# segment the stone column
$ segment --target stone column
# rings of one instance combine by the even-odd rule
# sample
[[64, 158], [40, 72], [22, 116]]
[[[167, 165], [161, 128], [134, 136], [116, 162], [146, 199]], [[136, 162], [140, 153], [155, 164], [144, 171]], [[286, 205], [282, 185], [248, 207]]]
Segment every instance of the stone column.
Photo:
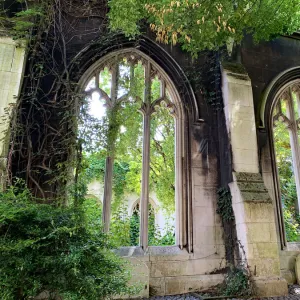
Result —
[[104, 185], [103, 202], [103, 208], [102, 217], [103, 229], [105, 233], [109, 232], [110, 224], [111, 206], [112, 192], [112, 188], [113, 170], [114, 158], [110, 156], [106, 156], [105, 171]]
[[140, 201], [140, 244], [145, 251], [148, 247], [148, 227], [149, 211], [148, 213], [149, 207], [149, 181], [150, 169], [149, 171], [150, 163], [150, 120], [149, 105], [144, 113], [143, 120], [143, 154], [142, 163], [143, 161], [142, 176], [141, 196]]
[[20, 91], [22, 83], [25, 64], [25, 47], [19, 42], [17, 42], [8, 37], [0, 37], [0, 177], [0, 183], [2, 189], [6, 182], [6, 170], [8, 150], [10, 132], [9, 131], [10, 113], [11, 115], [12, 108], [17, 101]]
[[148, 237], [149, 201], [149, 194], [150, 156], [150, 124], [151, 116], [153, 108], [151, 104], [151, 66], [149, 61], [145, 66], [145, 81], [144, 100], [140, 109], [143, 114], [143, 146], [142, 169], [141, 189], [140, 206], [140, 245], [145, 252], [148, 247]]
[[222, 88], [224, 103], [224, 111], [226, 118], [226, 124], [232, 151], [233, 167], [233, 182], [229, 184], [232, 196], [232, 203], [236, 221], [237, 238], [244, 249], [240, 248], [240, 257], [248, 262], [254, 283], [256, 294], [260, 296], [274, 296], [287, 294], [287, 282], [280, 277], [279, 253], [275, 222], [275, 218], [273, 205], [264, 184], [258, 168], [258, 152], [254, 111], [251, 81], [244, 69], [242, 65], [224, 64], [222, 67]]

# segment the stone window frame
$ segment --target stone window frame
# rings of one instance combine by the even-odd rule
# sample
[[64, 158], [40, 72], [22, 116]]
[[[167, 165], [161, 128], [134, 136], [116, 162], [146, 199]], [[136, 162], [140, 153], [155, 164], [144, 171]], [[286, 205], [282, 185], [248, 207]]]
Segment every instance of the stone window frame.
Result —
[[[186, 180], [185, 167], [187, 158], [185, 149], [187, 140], [185, 128], [186, 117], [184, 112], [184, 108], [178, 91], [173, 82], [164, 70], [150, 57], [141, 51], [135, 48], [126, 48], [112, 51], [102, 57], [90, 66], [82, 75], [78, 83], [79, 91], [83, 91], [88, 83], [95, 74], [103, 69], [103, 66], [115, 56], [125, 56], [130, 54], [134, 54], [141, 58], [150, 65], [154, 67], [164, 83], [166, 88], [175, 106], [174, 116], [175, 124], [175, 186], [175, 228], [176, 246], [182, 249], [187, 245], [188, 234], [191, 230], [188, 220], [187, 211], [188, 211], [187, 196], [188, 192], [186, 190], [188, 187]], [[141, 208], [140, 245], [135, 248], [140, 248], [145, 253], [148, 248], [148, 212], [149, 192], [147, 192], [147, 183], [149, 179], [145, 178], [143, 171], [141, 198]], [[141, 110], [143, 114], [143, 125], [144, 129], [143, 137], [145, 136], [145, 130], [150, 130], [145, 128], [145, 123], [149, 122], [149, 115], [147, 121], [146, 106], [144, 101]], [[145, 152], [144, 147], [150, 147], [143, 142], [143, 166], [147, 165], [149, 160], [149, 155], [144, 155]], [[110, 214], [110, 209], [105, 208], [105, 204], [102, 206], [104, 211], [103, 216], [107, 221], [107, 215]], [[166, 246], [165, 248], [169, 247], [174, 248], [174, 246]], [[192, 245], [189, 245], [189, 249], [192, 249]]]
[[[298, 204], [300, 206], [300, 152], [299, 140], [294, 136], [297, 136], [297, 130], [296, 126], [300, 123], [299, 119], [290, 121], [289, 119], [284, 116], [280, 115], [273, 117], [273, 113], [281, 97], [291, 97], [291, 89], [295, 86], [300, 87], [300, 68], [294, 67], [281, 73], [270, 83], [265, 92], [262, 99], [262, 103], [260, 109], [260, 114], [262, 125], [259, 130], [261, 130], [265, 127], [267, 131], [272, 169], [274, 198], [276, 212], [275, 210], [278, 231], [278, 235], [280, 240], [281, 248], [283, 250], [291, 251], [300, 250], [300, 242], [287, 242], [285, 231], [283, 212], [281, 201], [281, 195], [280, 184], [275, 151], [273, 126], [274, 118], [281, 117], [290, 129], [291, 135], [296, 142], [293, 152], [298, 154], [293, 156], [293, 165], [294, 163], [294, 157], [296, 158], [295, 162], [298, 166], [295, 171], [299, 174], [298, 178], [297, 180], [295, 175], [295, 181], [298, 180], [299, 194], [297, 190]], [[300, 88], [299, 90], [298, 102], [300, 106]], [[287, 102], [291, 103], [290, 98]]]

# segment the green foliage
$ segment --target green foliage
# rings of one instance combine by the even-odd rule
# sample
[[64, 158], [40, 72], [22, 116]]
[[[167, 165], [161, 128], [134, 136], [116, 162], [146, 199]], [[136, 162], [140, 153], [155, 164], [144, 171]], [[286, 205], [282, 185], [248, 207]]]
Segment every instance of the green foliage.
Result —
[[286, 128], [285, 124], [281, 122], [276, 122], [274, 129], [274, 140], [276, 156], [276, 159], [278, 171], [282, 203], [286, 237], [288, 242], [295, 242], [300, 240], [299, 216], [295, 209], [295, 201], [297, 201], [297, 196], [294, 173], [293, 174], [292, 156], [289, 132]]
[[232, 199], [231, 194], [229, 189], [225, 188], [222, 188], [217, 191], [218, 195], [217, 206], [217, 212], [221, 217], [223, 221], [227, 221], [234, 220], [234, 214], [232, 206]]
[[[142, 117], [138, 112], [141, 107], [144, 90], [145, 78], [143, 65], [139, 62], [132, 66], [127, 62], [126, 58], [121, 58], [118, 64], [120, 76], [118, 82], [118, 95], [128, 95], [122, 102], [115, 106], [114, 111], [102, 107], [104, 99], [99, 99], [97, 104], [91, 95], [87, 97], [82, 102], [79, 124], [79, 135], [84, 151], [83, 157], [84, 163], [86, 183], [96, 179], [103, 183], [105, 168], [105, 160], [107, 155], [114, 158], [113, 179], [113, 199], [112, 210], [116, 212], [124, 203], [126, 192], [140, 195], [142, 166], [142, 144], [143, 140]], [[158, 109], [156, 115], [151, 119], [150, 172], [150, 190], [156, 194], [161, 203], [163, 208], [171, 214], [175, 211], [175, 162], [174, 157], [175, 129], [174, 120], [167, 109], [163, 107]], [[99, 85], [107, 94], [111, 94], [111, 75], [105, 67], [101, 72]], [[151, 97], [152, 101], [160, 98], [160, 81], [155, 77], [152, 81]], [[103, 112], [103, 117], [97, 117], [91, 113], [96, 107], [92, 105], [98, 105], [97, 109]], [[95, 86], [95, 78], [88, 83], [87, 90]]]
[[295, 219], [293, 215], [290, 210], [286, 207], [283, 207], [283, 212], [285, 228], [285, 232], [287, 241], [292, 242], [296, 242], [300, 240], [300, 234], [299, 221]]
[[[2, 11], [0, 17], [0, 24], [9, 31], [10, 35], [16, 39], [31, 39], [31, 31], [40, 21], [40, 25], [47, 20], [47, 15], [48, 1], [44, 0], [29, 7], [26, 5], [24, 9], [18, 12], [16, 12], [13, 16], [9, 17], [6, 11]], [[23, 1], [16, 1], [19, 2], [25, 2]]]
[[231, 39], [240, 42], [243, 37], [245, 32], [252, 34], [256, 41], [271, 39], [281, 34], [288, 34], [300, 29], [300, 4], [298, 0], [290, 0], [276, 1], [268, 0], [264, 1], [248, 0], [239, 0], [235, 1], [227, 0], [221, 2], [216, 0], [209, 1], [189, 0], [177, 0], [179, 1], [167, 0], [160, 1], [154, 0], [109, 0], [109, 10], [110, 25], [113, 30], [121, 30], [128, 36], [134, 36], [141, 33], [140, 20], [146, 20], [150, 27], [156, 34], [157, 40], [163, 43], [172, 44], [180, 43], [184, 49], [195, 55], [200, 51], [207, 49], [216, 49], [224, 45]]
[[242, 267], [234, 267], [232, 266], [227, 274], [226, 273], [224, 284], [221, 289], [221, 294], [225, 296], [241, 296], [239, 297], [247, 296], [251, 296], [252, 294], [252, 287], [250, 279], [249, 271], [246, 269]]
[[140, 219], [139, 215], [137, 211], [134, 211], [130, 219], [130, 246], [135, 246], [139, 244], [139, 235]]
[[30, 193], [26, 190], [13, 187], [4, 193], [0, 193], [0, 296], [2, 300], [29, 299], [43, 291], [48, 291], [54, 295], [60, 295], [65, 299], [96, 300], [113, 295], [131, 292], [127, 285], [129, 274], [125, 269], [125, 262], [111, 252], [111, 244], [106, 236], [98, 229], [97, 234], [91, 229], [95, 224], [91, 222], [89, 217], [85, 218], [79, 207], [60, 208], [46, 204], [40, 204], [30, 197]]
[[[140, 222], [140, 218], [138, 212], [134, 212], [130, 217], [128, 214], [127, 207], [124, 205], [117, 210], [113, 212], [112, 217], [110, 229], [110, 239], [116, 248], [124, 246], [139, 246]], [[175, 245], [175, 230], [174, 226], [167, 225], [164, 229], [164, 231], [155, 224], [155, 215], [153, 209], [149, 208], [149, 216], [148, 237], [149, 245], [154, 246], [162, 246]]]

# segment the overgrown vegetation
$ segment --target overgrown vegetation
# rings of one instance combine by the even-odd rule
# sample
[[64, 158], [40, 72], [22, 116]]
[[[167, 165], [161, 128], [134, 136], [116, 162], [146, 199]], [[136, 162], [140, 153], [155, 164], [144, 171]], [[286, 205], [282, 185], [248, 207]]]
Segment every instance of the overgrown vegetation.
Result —
[[229, 270], [225, 276], [225, 279], [223, 285], [221, 286], [220, 293], [221, 295], [225, 296], [244, 297], [251, 296], [253, 292], [251, 286], [251, 277], [248, 269], [244, 267], [236, 267], [230, 266]]
[[278, 171], [281, 194], [282, 203], [286, 237], [288, 242], [293, 242], [300, 241], [300, 217], [296, 209], [297, 194], [294, 174], [293, 167], [293, 160], [290, 142], [290, 135], [284, 123], [277, 121], [274, 128], [274, 141], [276, 156], [276, 160]]
[[37, 202], [41, 201], [33, 198], [28, 190], [22, 186], [17, 187], [11, 187], [5, 192], [0, 194], [0, 294], [0, 298], [4, 300], [27, 299], [45, 291], [50, 292], [50, 298], [60, 295], [65, 299], [77, 299], [98, 300], [108, 296], [131, 293], [135, 290], [126, 286], [131, 274], [126, 270], [127, 266], [125, 262], [110, 251], [112, 245], [104, 234], [100, 230], [95, 231], [94, 225], [87, 216], [86, 212], [82, 208], [71, 206], [63, 208]]
[[229, 42], [241, 42], [245, 33], [251, 33], [256, 41], [267, 40], [271, 39], [281, 34], [288, 34], [300, 29], [300, 4], [298, 0], [271, 1], [259, 1], [253, 0], [249, 1], [239, 0], [233, 1], [229, 0], [217, 1], [181, 0], [177, 1], [169, 0], [164, 1], [148, 0], [133, 0], [129, 2], [126, 0], [111, 0], [109, 3], [110, 9], [109, 14], [111, 27], [114, 29], [120, 29], [129, 36], [133, 36], [140, 33], [143, 28], [141, 25], [141, 20], [146, 20], [149, 25], [151, 30], [155, 32], [157, 40], [163, 43], [175, 45], [177, 43], [181, 44], [183, 49], [188, 51], [195, 56], [202, 50], [211, 49], [215, 50]]
[[223, 221], [230, 221], [235, 219], [233, 210], [232, 205], [232, 199], [231, 195], [230, 190], [225, 188], [220, 188], [222, 189], [219, 189], [217, 193], [218, 193], [217, 206], [217, 211], [216, 211], [221, 217]]
[[224, 283], [220, 287], [219, 293], [223, 296], [251, 296], [253, 292], [250, 269], [246, 258], [246, 254], [243, 246], [236, 236], [234, 211], [232, 205], [232, 196], [229, 188], [220, 188], [217, 192], [218, 196], [217, 203], [217, 212], [220, 216], [222, 221], [225, 236], [224, 237], [227, 267], [228, 271], [225, 276]]

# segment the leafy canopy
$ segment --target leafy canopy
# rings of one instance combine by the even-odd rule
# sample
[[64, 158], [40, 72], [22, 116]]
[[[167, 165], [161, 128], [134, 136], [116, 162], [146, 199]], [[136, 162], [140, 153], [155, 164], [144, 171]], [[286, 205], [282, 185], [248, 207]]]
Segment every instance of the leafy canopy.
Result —
[[281, 34], [290, 34], [296, 31], [300, 28], [300, 0], [225, 0], [221, 1], [217, 0], [181, 0], [177, 1], [169, 0], [109, 0], [110, 11], [109, 13], [110, 25], [113, 30], [121, 30], [128, 36], [138, 35], [141, 31], [140, 20], [146, 20], [150, 25], [151, 30], [155, 32], [157, 41], [168, 44], [173, 44], [180, 43], [184, 49], [195, 55], [200, 51], [207, 49], [216, 49], [225, 44], [231, 39], [237, 42], [241, 41], [245, 32], [253, 34], [255, 41], [265, 40], [269, 40]]

